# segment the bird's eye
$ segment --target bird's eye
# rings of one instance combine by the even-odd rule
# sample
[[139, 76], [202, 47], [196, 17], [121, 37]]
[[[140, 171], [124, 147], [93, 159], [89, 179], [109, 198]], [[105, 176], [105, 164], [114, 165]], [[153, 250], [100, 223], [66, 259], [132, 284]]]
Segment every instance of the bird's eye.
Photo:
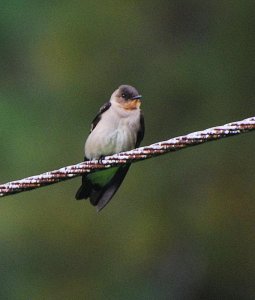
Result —
[[122, 95], [123, 98], [126, 98], [127, 96], [124, 92]]

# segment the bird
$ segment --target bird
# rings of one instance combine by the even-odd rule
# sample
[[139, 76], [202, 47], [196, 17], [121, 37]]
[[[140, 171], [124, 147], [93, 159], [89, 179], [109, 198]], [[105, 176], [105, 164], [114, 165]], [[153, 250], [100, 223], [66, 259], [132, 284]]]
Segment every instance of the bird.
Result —
[[[84, 160], [101, 160], [106, 156], [111, 155], [130, 150], [138, 147], [143, 139], [145, 130], [144, 118], [142, 110], [140, 109], [142, 96], [138, 93], [137, 89], [129, 85], [121, 85], [111, 95], [110, 100], [103, 105], [92, 122], [89, 135], [85, 143], [84, 150], [85, 155]], [[102, 210], [110, 201], [122, 183], [129, 169], [131, 164], [127, 163], [125, 165], [97, 171], [87, 174], [82, 175], [82, 183], [75, 196], [76, 200], [89, 199], [91, 204], [96, 207], [98, 212]]]

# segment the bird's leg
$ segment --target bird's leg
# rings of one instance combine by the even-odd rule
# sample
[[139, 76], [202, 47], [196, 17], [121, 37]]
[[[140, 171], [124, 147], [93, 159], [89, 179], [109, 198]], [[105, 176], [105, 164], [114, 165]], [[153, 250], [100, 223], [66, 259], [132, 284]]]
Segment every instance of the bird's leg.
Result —
[[102, 162], [105, 158], [105, 156], [103, 155], [101, 155], [98, 160], [98, 163], [102, 163]]

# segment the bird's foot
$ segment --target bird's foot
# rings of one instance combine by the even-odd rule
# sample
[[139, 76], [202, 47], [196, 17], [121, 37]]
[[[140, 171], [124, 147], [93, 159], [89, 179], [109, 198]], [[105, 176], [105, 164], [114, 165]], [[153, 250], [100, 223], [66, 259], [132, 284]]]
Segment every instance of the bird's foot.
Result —
[[105, 158], [104, 154], [103, 156], [102, 154], [98, 160], [98, 163], [100, 163], [100, 165]]

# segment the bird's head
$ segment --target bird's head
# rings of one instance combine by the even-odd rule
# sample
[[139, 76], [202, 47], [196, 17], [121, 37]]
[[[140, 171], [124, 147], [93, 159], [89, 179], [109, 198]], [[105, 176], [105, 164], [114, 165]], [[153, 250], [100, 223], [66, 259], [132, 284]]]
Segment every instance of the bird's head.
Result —
[[142, 97], [135, 88], [129, 85], [122, 85], [112, 94], [111, 101], [116, 103], [120, 106], [126, 110], [132, 110], [137, 109], [140, 107], [141, 103], [141, 99]]

